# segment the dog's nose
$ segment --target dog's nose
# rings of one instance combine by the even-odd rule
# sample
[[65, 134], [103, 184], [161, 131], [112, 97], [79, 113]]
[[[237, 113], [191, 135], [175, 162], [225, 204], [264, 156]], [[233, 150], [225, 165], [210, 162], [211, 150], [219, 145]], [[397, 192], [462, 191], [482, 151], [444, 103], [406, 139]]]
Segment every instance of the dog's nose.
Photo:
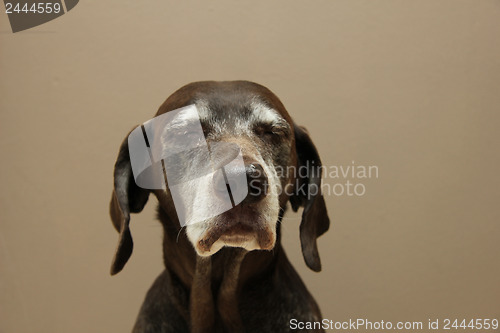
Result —
[[259, 201], [264, 198], [267, 194], [268, 186], [268, 181], [267, 177], [263, 168], [260, 164], [256, 163], [252, 163], [246, 166], [246, 171], [248, 186], [248, 194], [243, 203], [251, 203]]
[[253, 203], [262, 199], [267, 195], [268, 185], [268, 180], [262, 165], [255, 163], [245, 164], [245, 169], [239, 168], [224, 168], [223, 172], [215, 172], [213, 181], [214, 185], [215, 193], [222, 198], [227, 197], [227, 194], [234, 195], [230, 192], [241, 192], [242, 188], [238, 188], [243, 184], [232, 181], [244, 173], [246, 174], [248, 194], [242, 202], [245, 203]]

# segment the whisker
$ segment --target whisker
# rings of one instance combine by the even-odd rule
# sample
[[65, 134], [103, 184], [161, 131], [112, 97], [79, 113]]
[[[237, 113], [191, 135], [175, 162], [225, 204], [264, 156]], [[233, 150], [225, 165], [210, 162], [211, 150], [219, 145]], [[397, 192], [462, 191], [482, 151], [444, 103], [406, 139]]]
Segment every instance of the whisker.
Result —
[[181, 232], [185, 227], [186, 226], [181, 226], [181, 228], [180, 228], [176, 238], [176, 243], [178, 243], [179, 237]]

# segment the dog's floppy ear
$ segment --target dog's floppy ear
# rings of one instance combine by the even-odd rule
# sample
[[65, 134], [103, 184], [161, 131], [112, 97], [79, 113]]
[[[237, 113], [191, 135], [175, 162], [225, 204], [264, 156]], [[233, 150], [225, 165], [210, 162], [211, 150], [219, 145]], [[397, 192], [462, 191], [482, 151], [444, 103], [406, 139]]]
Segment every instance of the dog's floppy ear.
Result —
[[150, 191], [137, 186], [134, 180], [130, 159], [128, 144], [128, 135], [121, 146], [114, 170], [114, 187], [110, 204], [110, 215], [114, 226], [120, 234], [116, 253], [111, 266], [111, 276], [121, 271], [132, 254], [133, 247], [133, 243], [129, 227], [130, 216], [130, 212], [137, 213], [143, 210], [149, 196]]
[[[321, 270], [321, 263], [318, 251], [316, 239], [328, 230], [330, 223], [324, 199], [321, 190], [321, 161], [318, 152], [305, 128], [295, 125], [295, 141], [298, 163], [298, 170], [297, 175], [299, 188], [295, 188], [295, 193], [289, 198], [294, 211], [298, 211], [299, 207], [304, 207], [300, 229], [300, 234], [301, 246], [304, 259], [308, 267], [312, 270], [318, 272]], [[304, 178], [304, 171], [299, 172], [304, 169], [308, 172]]]

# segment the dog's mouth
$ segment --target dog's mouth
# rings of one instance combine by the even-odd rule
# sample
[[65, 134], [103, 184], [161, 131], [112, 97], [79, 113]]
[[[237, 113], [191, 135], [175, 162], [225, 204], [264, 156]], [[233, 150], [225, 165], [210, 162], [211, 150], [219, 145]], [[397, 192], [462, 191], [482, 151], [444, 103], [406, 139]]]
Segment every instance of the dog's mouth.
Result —
[[270, 250], [274, 247], [275, 241], [275, 233], [268, 224], [264, 222], [262, 218], [249, 214], [245, 214], [240, 208], [235, 211], [228, 214], [223, 214], [210, 223], [210, 225], [201, 236], [195, 245], [198, 253], [201, 255], [212, 255], [224, 246], [229, 247], [241, 247], [250, 250], [260, 249], [263, 250]]

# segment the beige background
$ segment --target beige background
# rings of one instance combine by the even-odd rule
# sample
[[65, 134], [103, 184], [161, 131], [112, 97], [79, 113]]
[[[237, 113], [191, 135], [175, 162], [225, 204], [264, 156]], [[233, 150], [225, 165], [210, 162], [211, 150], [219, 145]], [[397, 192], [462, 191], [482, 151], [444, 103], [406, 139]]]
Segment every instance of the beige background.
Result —
[[296, 121], [309, 129], [326, 165], [378, 165], [380, 178], [363, 181], [367, 189], [364, 197], [328, 196], [327, 201], [333, 225], [319, 243], [324, 269], [319, 275], [306, 269], [297, 243], [299, 215], [289, 213], [284, 224], [284, 243], [292, 261], [320, 305], [325, 318], [343, 320], [361, 318], [398, 321], [455, 318], [500, 318], [500, 179], [499, 175], [500, 151], [500, 1], [272, 1], [157, 2], [85, 0], [63, 17], [25, 32], [11, 34], [6, 14], [0, 15], [0, 332], [129, 332], [147, 289], [161, 270], [161, 227], [154, 219], [154, 204], [131, 220], [136, 251], [123, 272], [112, 278], [108, 273], [117, 238], [107, 213], [112, 183], [112, 169], [119, 145], [130, 128], [150, 118], [168, 95], [190, 81], [245, 79], [265, 84], [280, 97]]

